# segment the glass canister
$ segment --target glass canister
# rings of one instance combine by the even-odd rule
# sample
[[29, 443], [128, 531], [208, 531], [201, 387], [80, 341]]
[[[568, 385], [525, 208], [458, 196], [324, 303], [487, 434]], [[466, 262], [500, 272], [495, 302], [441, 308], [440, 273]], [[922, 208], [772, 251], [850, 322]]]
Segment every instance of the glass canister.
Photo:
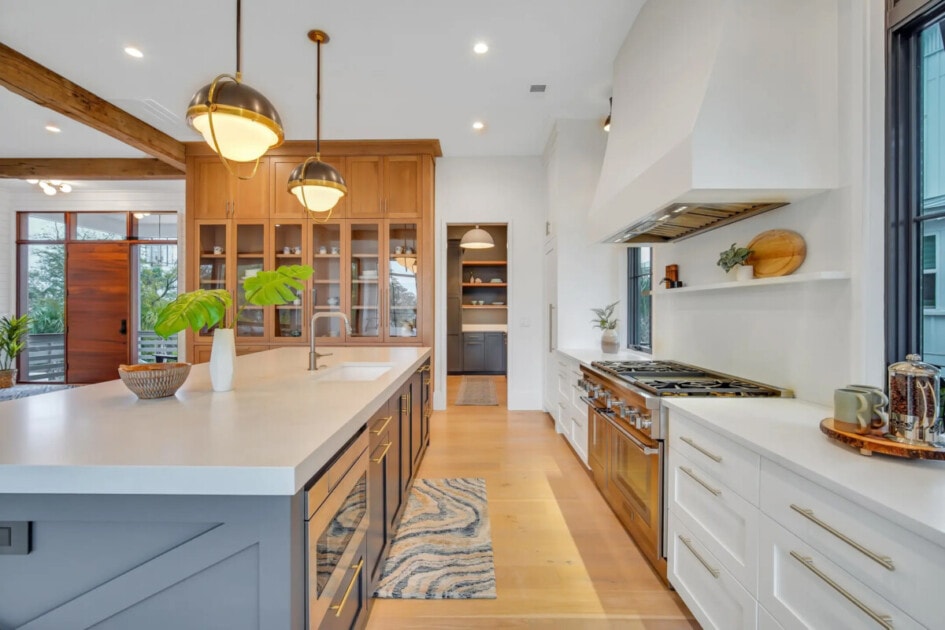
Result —
[[911, 354], [906, 356], [906, 361], [890, 365], [888, 369], [888, 377], [890, 406], [888, 438], [903, 443], [937, 445], [943, 439], [942, 423], [939, 417], [939, 404], [940, 380], [938, 367], [921, 361], [921, 355]]

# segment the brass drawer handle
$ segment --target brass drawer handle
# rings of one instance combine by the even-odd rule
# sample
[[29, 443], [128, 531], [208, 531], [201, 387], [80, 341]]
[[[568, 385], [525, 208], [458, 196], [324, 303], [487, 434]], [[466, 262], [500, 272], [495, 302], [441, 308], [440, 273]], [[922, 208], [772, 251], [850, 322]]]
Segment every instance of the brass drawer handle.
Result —
[[407, 414], [409, 406], [408, 403], [408, 394], [401, 394], [401, 413], [405, 415]]
[[789, 554], [837, 592], [887, 630], [893, 630], [892, 618], [887, 615], [880, 615], [874, 611], [847, 590], [841, 586], [815, 566], [812, 559], [792, 550]]
[[432, 381], [432, 379], [430, 378], [426, 378], [425, 380], [424, 378], [423, 384], [426, 386], [430, 386]]
[[358, 563], [358, 564], [352, 567], [355, 571], [355, 573], [346, 589], [342, 599], [339, 604], [331, 606], [331, 609], [336, 610], [335, 616], [340, 617], [343, 609], [358, 578], [363, 567], [364, 559], [362, 558]]
[[707, 457], [718, 463], [722, 463], [722, 457], [714, 454], [702, 447], [695, 443], [695, 441], [690, 438], [685, 436], [681, 436], [680, 440], [687, 444], [701, 453]]
[[389, 416], [383, 419], [385, 420], [381, 427], [377, 429], [372, 429], [372, 433], [376, 435], [380, 435], [386, 428], [394, 416]]
[[678, 535], [679, 540], [684, 544], [693, 555], [716, 580], [720, 574], [719, 570], [712, 567], [692, 545], [691, 540], [681, 535]]
[[720, 496], [722, 491], [718, 489], [711, 486], [706, 482], [697, 476], [690, 468], [681, 466], [680, 465], [679, 469], [701, 485], [707, 490], [711, 493], [716, 496]]
[[814, 515], [813, 510], [799, 507], [795, 504], [791, 504], [790, 508], [855, 549], [890, 571], [895, 571], [893, 562], [891, 558], [887, 556], [882, 556], [868, 549], [820, 519]]
[[385, 446], [383, 453], [376, 459], [372, 459], [372, 462], [377, 463], [381, 463], [386, 456], [387, 453], [392, 445], [392, 441], [388, 441], [384, 446]]

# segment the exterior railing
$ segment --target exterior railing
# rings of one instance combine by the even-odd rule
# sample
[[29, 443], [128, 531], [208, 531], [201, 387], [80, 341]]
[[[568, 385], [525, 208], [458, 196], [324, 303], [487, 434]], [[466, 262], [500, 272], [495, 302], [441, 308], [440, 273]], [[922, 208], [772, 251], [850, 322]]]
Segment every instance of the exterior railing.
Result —
[[152, 331], [139, 331], [138, 336], [138, 363], [144, 363], [163, 362], [172, 358], [175, 360], [178, 355], [177, 336], [175, 335], [167, 339], [162, 338]]
[[[25, 376], [19, 380], [34, 382], [44, 381], [51, 382], [64, 382], [66, 377], [65, 360], [65, 336], [61, 334], [30, 334], [28, 338], [24, 368]], [[163, 339], [151, 331], [139, 331], [137, 338], [138, 362], [147, 363], [167, 360], [178, 356], [177, 338]]]

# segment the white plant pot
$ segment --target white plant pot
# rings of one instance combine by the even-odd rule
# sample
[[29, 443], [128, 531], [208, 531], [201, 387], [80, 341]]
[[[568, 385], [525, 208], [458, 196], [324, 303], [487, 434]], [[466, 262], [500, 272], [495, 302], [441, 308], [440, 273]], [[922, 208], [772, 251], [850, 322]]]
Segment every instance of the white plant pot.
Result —
[[753, 266], [749, 265], [740, 265], [735, 268], [735, 276], [737, 281], [746, 281], [754, 279], [754, 271]]
[[235, 348], [234, 330], [229, 328], [219, 328], [214, 331], [209, 366], [211, 383], [213, 391], [222, 392], [229, 391], [233, 389], [234, 367], [236, 355]]
[[601, 344], [601, 348], [604, 353], [613, 354], [617, 353], [619, 350], [619, 341], [617, 333], [615, 329], [606, 329], [602, 331]]

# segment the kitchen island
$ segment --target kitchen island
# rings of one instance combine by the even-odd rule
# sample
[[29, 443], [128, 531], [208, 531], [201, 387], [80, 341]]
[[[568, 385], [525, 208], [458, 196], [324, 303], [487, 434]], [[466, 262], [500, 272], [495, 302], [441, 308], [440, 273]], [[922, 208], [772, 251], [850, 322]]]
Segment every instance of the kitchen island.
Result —
[[305, 614], [304, 487], [411, 378], [430, 354], [429, 348], [334, 348], [317, 373], [307, 372], [307, 347], [279, 349], [237, 358], [234, 391], [211, 392], [207, 364], [195, 365], [186, 383], [173, 398], [139, 401], [119, 380], [0, 403], [0, 522], [30, 523], [30, 554], [0, 556], [0, 628], [302, 628]]

